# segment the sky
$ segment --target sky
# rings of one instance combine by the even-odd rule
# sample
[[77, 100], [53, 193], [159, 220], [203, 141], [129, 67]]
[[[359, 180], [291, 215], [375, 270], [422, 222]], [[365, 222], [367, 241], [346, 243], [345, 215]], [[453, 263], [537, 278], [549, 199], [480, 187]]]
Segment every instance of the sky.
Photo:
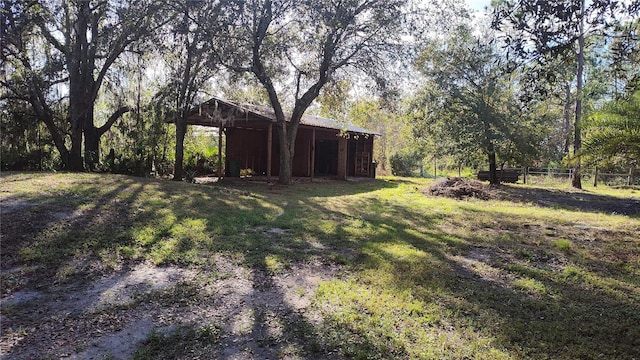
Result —
[[466, 1], [470, 8], [476, 10], [483, 11], [485, 7], [489, 6], [491, 2], [491, 0], [466, 0]]

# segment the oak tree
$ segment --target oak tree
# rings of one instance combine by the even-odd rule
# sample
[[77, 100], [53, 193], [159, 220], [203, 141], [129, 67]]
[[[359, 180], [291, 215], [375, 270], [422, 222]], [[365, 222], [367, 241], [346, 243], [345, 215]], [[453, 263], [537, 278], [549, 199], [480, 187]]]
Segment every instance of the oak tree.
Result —
[[220, 39], [218, 32], [229, 23], [232, 10], [233, 1], [205, 0], [190, 1], [178, 0], [166, 1], [165, 10], [169, 20], [163, 30], [158, 37], [158, 51], [162, 64], [166, 70], [166, 80], [161, 89], [156, 100], [166, 102], [169, 109], [169, 113], [176, 127], [176, 138], [174, 172], [173, 180], [180, 181], [183, 176], [184, 142], [187, 131], [187, 118], [201, 96], [207, 88], [207, 83], [215, 73], [218, 66], [216, 59], [213, 55]]
[[441, 40], [435, 40], [425, 48], [417, 66], [427, 79], [423, 88], [413, 100], [409, 111], [414, 123], [414, 131], [418, 137], [431, 137], [434, 150], [440, 153], [459, 154], [470, 157], [474, 151], [480, 150], [488, 160], [491, 184], [499, 184], [500, 180], [497, 171], [498, 165], [511, 161], [519, 163], [536, 153], [535, 145], [539, 139], [534, 122], [526, 116], [526, 110], [518, 99], [517, 74], [509, 74], [502, 71], [508, 66], [508, 60], [504, 58], [490, 37], [481, 38], [475, 37], [469, 28], [461, 26], [458, 30]]
[[227, 48], [219, 48], [219, 56], [227, 66], [235, 71], [252, 73], [267, 93], [276, 118], [280, 150], [280, 166], [279, 183], [290, 184], [296, 136], [303, 115], [337, 71], [347, 68], [355, 68], [372, 75], [384, 73], [387, 56], [393, 52], [401, 41], [401, 32], [407, 1], [399, 0], [247, 0], [237, 16], [236, 25], [229, 30]]
[[[130, 50], [132, 45], [147, 35], [157, 24], [155, 16], [161, 3], [156, 0], [124, 1], [74, 0], [29, 0], [25, 1], [3, 0], [2, 57], [8, 77], [2, 80], [3, 99], [22, 101], [30, 105], [36, 117], [45, 124], [51, 135], [65, 167], [73, 171], [81, 171], [86, 167], [92, 170], [98, 161], [99, 142], [102, 135], [124, 114], [130, 110], [129, 106], [116, 104], [102, 125], [97, 126], [95, 120], [95, 104], [114, 64], [124, 52]], [[64, 111], [58, 116], [53, 108], [63, 103]], [[65, 117], [62, 127], [56, 116]]]

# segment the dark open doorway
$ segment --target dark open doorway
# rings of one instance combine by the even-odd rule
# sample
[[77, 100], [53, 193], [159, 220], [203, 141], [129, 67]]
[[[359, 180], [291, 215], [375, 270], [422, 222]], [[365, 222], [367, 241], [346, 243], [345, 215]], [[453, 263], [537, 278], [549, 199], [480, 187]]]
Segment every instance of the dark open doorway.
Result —
[[338, 155], [338, 140], [317, 140], [315, 146], [315, 166], [314, 173], [318, 175], [337, 175]]

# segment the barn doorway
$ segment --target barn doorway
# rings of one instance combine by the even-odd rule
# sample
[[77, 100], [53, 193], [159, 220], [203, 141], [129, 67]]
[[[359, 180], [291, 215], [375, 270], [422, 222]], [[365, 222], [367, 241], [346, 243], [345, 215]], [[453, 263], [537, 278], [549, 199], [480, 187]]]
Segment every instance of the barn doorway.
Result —
[[315, 146], [314, 173], [318, 175], [330, 175], [334, 176], [337, 175], [338, 157], [338, 140], [317, 140]]

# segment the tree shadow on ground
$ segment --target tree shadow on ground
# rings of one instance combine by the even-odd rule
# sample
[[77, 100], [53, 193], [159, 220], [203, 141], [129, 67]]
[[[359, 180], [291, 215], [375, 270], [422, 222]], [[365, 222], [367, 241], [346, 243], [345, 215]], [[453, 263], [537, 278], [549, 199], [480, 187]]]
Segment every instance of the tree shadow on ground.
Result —
[[[140, 263], [151, 261], [158, 265], [193, 270], [205, 278], [204, 282], [217, 281], [216, 257], [222, 255], [237, 260], [237, 265], [251, 273], [252, 289], [246, 304], [253, 317], [250, 332], [245, 334], [226, 333], [210, 339], [215, 356], [232, 358], [249, 350], [273, 357], [289, 352], [304, 358], [335, 357], [317, 341], [319, 329], [302, 312], [288, 305], [284, 290], [274, 282], [273, 264], [274, 258], [287, 269], [297, 263], [313, 262], [321, 258], [333, 259], [322, 246], [315, 248], [305, 236], [300, 224], [311, 209], [303, 200], [308, 196], [337, 196], [374, 191], [380, 187], [393, 186], [383, 181], [328, 188], [307, 184], [283, 189], [281, 194], [263, 187], [241, 186], [204, 187], [196, 185], [125, 177], [109, 177], [109, 181], [79, 180], [64, 186], [55, 185], [41, 191], [3, 197], [2, 245], [3, 294], [30, 293], [36, 294], [22, 302], [3, 307], [2, 332], [14, 334], [11, 347], [2, 349], [4, 354], [17, 358], [30, 358], [35, 354], [56, 356], [81, 349], [95, 339], [116, 335], [132, 323], [151, 317], [155, 321], [180, 311], [188, 313], [195, 300], [214, 307], [221, 304], [209, 295], [203, 295], [199, 287], [179, 284], [152, 294], [140, 294], [128, 303], [93, 312], [89, 307], [64, 308], [67, 297], [85, 294], [94, 280], [103, 277], [123, 277]], [[5, 279], [17, 274], [12, 269], [19, 269], [24, 278], [7, 289]], [[193, 348], [194, 341], [202, 341], [202, 337], [187, 339], [185, 349]], [[224, 314], [216, 318], [215, 327], [224, 328]], [[275, 322], [282, 335], [274, 336], [271, 332]], [[233, 347], [239, 343], [245, 344], [248, 348]], [[49, 305], [51, 301], [58, 302], [55, 309]], [[225, 341], [222, 350], [218, 341]]]
[[504, 185], [499, 188], [502, 193], [500, 197], [505, 200], [527, 204], [533, 204], [537, 206], [576, 211], [591, 212], [596, 212], [610, 214], [618, 214], [630, 216], [640, 216], [640, 199], [628, 198], [622, 198], [592, 193], [584, 190], [578, 191], [571, 191], [556, 189], [546, 189]]
[[[412, 209], [398, 207], [394, 216], [372, 216], [364, 217], [372, 226], [386, 229], [375, 236], [363, 236], [362, 242], [355, 243], [359, 254], [357, 267], [362, 270], [384, 269], [389, 278], [371, 279], [377, 286], [400, 295], [409, 293], [428, 304], [435, 304], [446, 309], [442, 313], [451, 314], [444, 322], [457, 329], [465, 329], [460, 336], [469, 336], [468, 342], [474, 342], [474, 336], [489, 339], [496, 349], [502, 349], [512, 356], [540, 358], [636, 358], [640, 353], [640, 329], [636, 326], [640, 321], [640, 308], [636, 281], [626, 275], [612, 277], [594, 270], [603, 266], [597, 260], [587, 257], [563, 267], [518, 257], [520, 247], [529, 240], [516, 234], [513, 242], [507, 243], [481, 239], [481, 234], [468, 235], [448, 234], [436, 228], [440, 218], [420, 217]], [[379, 344], [389, 341], [373, 331], [363, 329], [347, 320], [339, 320], [337, 325], [346, 337], [355, 335], [371, 344]], [[372, 200], [367, 199], [360, 203], [356, 201], [345, 212], [352, 215], [362, 213]], [[376, 315], [376, 308], [367, 308], [364, 302], [357, 305], [361, 314], [371, 314], [372, 320]], [[406, 350], [400, 341], [397, 351], [401, 353]], [[387, 336], [403, 338], [402, 332]], [[450, 331], [445, 328], [435, 333], [445, 334]], [[436, 330], [440, 324], [436, 322], [431, 325]], [[373, 347], [369, 351], [374, 355], [377, 349]], [[393, 313], [393, 304], [389, 304], [389, 311]], [[402, 326], [402, 320], [398, 320], [398, 327]], [[474, 357], [473, 353], [462, 355]]]
[[[120, 180], [106, 191], [90, 185], [82, 188], [72, 188], [52, 193], [27, 196], [16, 196], [3, 199], [3, 219], [0, 231], [3, 235], [1, 246], [2, 270], [21, 265], [33, 265], [37, 270], [40, 283], [31, 285], [37, 287], [50, 286], [59, 280], [64, 282], [67, 276], [80, 275], [67, 266], [72, 263], [83, 272], [81, 277], [98, 275], [85, 273], [91, 266], [90, 261], [95, 256], [122, 245], [130, 244], [130, 239], [125, 235], [131, 223], [131, 205], [137, 198], [144, 187], [131, 180]], [[12, 204], [7, 209], [6, 204]]]
[[[2, 352], [14, 358], [30, 358], [23, 348], [36, 345], [54, 355], [69, 351], [70, 329], [84, 322], [88, 335], [90, 325], [111, 335], [121, 329], [131, 311], [136, 310], [160, 320], [168, 313], [189, 313], [199, 306], [203, 307], [192, 326], [212, 325], [223, 330], [221, 334], [205, 339], [214, 358], [233, 358], [258, 354], [267, 357], [333, 358], [342, 356], [356, 358], [407, 357], [412, 346], [390, 339], [392, 328], [388, 334], [337, 316], [326, 321], [314, 320], [288, 302], [288, 292], [276, 279], [301, 264], [317, 262], [333, 266], [344, 265], [356, 274], [383, 268], [387, 277], [355, 285], [391, 292], [395, 297], [409, 293], [417, 299], [444, 309], [447, 325], [436, 321], [424, 325], [437, 334], [449, 334], [455, 328], [492, 340], [492, 345], [516, 357], [564, 358], [569, 356], [634, 358], [637, 354], [639, 310], [636, 296], [625, 297], [625, 281], [618, 278], [619, 287], [599, 288], [587, 280], [601, 275], [578, 263], [579, 272], [559, 272], [552, 267], [539, 267], [513, 255], [522, 244], [482, 242], [478, 233], [472, 236], [441, 230], [438, 226], [448, 219], [446, 213], [426, 213], [389, 199], [378, 199], [373, 192], [383, 187], [397, 187], [395, 183], [385, 181], [338, 186], [309, 184], [273, 189], [260, 185], [206, 186], [121, 177], [102, 189], [89, 180], [65, 191], [13, 197], [12, 202], [37, 205], [17, 208], [2, 220], [2, 266], [35, 266], [34, 281], [14, 287], [50, 291], [58, 276], [86, 287], [81, 278], [89, 274], [123, 271], [140, 262], [151, 261], [159, 265], [191, 269], [201, 274], [202, 279], [191, 284], [179, 284], [159, 294], [152, 294], [130, 304], [82, 317], [62, 312], [55, 319], [34, 311], [38, 305], [3, 310], [3, 333], [8, 327], [29, 329], [11, 350]], [[221, 255], [233, 260], [236, 267], [248, 272], [248, 289], [239, 302], [225, 305], [248, 312], [246, 331], [235, 332], [225, 325], [231, 313], [211, 315], [218, 308], [226, 309], [215, 290], [225, 273], [215, 259]], [[182, 337], [179, 346], [189, 349], [202, 345], [203, 338]], [[520, 279], [540, 284], [541, 290], [532, 291], [517, 284]], [[375, 316], [360, 304], [356, 320]], [[91, 264], [102, 266], [109, 261], [115, 262], [112, 269], [93, 272]], [[326, 202], [341, 196], [339, 210]], [[493, 269], [500, 277], [481, 272], [482, 267]], [[205, 286], [213, 286], [213, 293], [205, 294]], [[409, 317], [419, 320], [422, 309]], [[14, 226], [25, 215], [29, 221]]]
[[353, 195], [384, 189], [397, 187], [402, 184], [414, 184], [408, 180], [396, 179], [367, 179], [363, 181], [351, 181], [339, 180], [332, 178], [325, 178], [315, 179], [312, 181], [308, 178], [301, 179], [300, 181], [294, 181], [292, 185], [283, 185], [276, 183], [271, 183], [264, 181], [257, 181], [250, 179], [233, 178], [231, 179], [222, 181], [220, 184], [216, 183], [206, 183], [200, 184], [209, 187], [219, 187], [219, 186], [241, 190], [249, 190], [254, 189], [259, 192], [268, 191], [277, 194], [295, 194], [307, 196], [330, 197], [330, 196]]

